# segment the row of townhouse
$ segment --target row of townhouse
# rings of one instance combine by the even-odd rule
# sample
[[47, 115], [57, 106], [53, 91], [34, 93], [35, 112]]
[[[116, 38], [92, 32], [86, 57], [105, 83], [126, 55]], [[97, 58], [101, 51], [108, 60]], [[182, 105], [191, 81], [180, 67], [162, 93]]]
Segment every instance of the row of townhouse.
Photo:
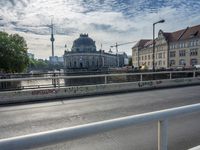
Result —
[[[198, 26], [195, 26], [169, 33], [170, 32], [163, 32], [161, 29], [158, 33], [158, 37], [155, 40], [155, 68], [159, 69], [160, 68], [182, 67], [190, 67], [195, 65], [200, 64], [200, 25], [196, 25]], [[138, 67], [144, 65], [151, 69], [152, 67], [153, 69], [153, 40], [149, 39], [141, 39], [132, 49], [132, 62], [134, 67]]]

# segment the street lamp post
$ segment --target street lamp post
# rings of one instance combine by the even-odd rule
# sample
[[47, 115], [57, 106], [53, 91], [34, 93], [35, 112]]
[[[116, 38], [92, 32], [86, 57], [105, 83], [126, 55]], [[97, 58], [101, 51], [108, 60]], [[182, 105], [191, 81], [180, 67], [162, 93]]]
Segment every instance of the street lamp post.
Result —
[[159, 23], [163, 23], [166, 21], [163, 19], [154, 23], [153, 24], [153, 72], [155, 72], [155, 25]]

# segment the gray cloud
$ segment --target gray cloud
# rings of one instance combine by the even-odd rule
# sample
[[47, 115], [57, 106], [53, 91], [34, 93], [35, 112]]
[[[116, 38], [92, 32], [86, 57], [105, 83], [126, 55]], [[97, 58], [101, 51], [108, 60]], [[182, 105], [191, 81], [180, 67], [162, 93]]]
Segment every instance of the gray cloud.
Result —
[[31, 49], [40, 49], [37, 43], [41, 42], [44, 45], [43, 48], [48, 47], [50, 30], [48, 27], [49, 26], [52, 14], [54, 16], [55, 32], [59, 38], [56, 42], [58, 43], [57, 47], [63, 46], [62, 42], [66, 42], [65, 36], [69, 39], [68, 43], [72, 43], [73, 39], [77, 38], [75, 35], [82, 32], [87, 32], [93, 34], [92, 36], [96, 39], [97, 43], [103, 39], [111, 45], [116, 42], [121, 42], [132, 41], [132, 39], [145, 38], [151, 37], [152, 33], [152, 23], [157, 20], [163, 18], [167, 21], [163, 24], [157, 26], [157, 30], [162, 27], [163, 30], [172, 31], [194, 25], [199, 24], [200, 14], [200, 1], [194, 0], [151, 0], [153, 1], [145, 0], [137, 0], [139, 1], [131, 0], [0, 0], [0, 28], [12, 32], [16, 32], [27, 36], [27, 40], [34, 36], [34, 40], [29, 42]]
[[96, 29], [97, 30], [102, 30], [106, 31], [110, 30], [114, 30], [112, 26], [110, 25], [105, 24], [101, 24], [91, 23], [90, 25]]

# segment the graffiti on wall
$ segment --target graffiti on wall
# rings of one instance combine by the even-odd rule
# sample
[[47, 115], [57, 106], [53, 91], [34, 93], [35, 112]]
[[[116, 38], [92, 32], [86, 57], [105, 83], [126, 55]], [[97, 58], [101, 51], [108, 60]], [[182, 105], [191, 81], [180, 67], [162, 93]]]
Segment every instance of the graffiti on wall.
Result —
[[89, 89], [90, 88], [86, 86], [86, 87], [77, 86], [74, 86], [70, 87], [66, 89], [65, 88], [65, 93], [71, 93], [75, 94], [78, 93], [87, 93]]
[[44, 95], [51, 94], [55, 94], [60, 90], [58, 89], [46, 89], [44, 90], [40, 90], [32, 91], [32, 95]]
[[138, 87], [152, 87], [157, 85], [162, 84], [162, 80], [156, 80], [155, 82], [152, 81], [148, 81], [138, 82]]
[[145, 86], [149, 87], [153, 86], [153, 82], [151, 81], [144, 81], [142, 82], [138, 82], [138, 87], [147, 87]]
[[174, 82], [179, 83], [180, 83], [183, 82], [181, 83], [188, 82], [192, 82], [194, 80], [192, 79], [186, 79], [182, 78], [184, 79], [175, 79]]
[[104, 85], [97, 85], [93, 86], [75, 86], [69, 87], [64, 90], [65, 93], [70, 93], [74, 94], [79, 93], [88, 93], [101, 91], [101, 90], [106, 88], [106, 86]]

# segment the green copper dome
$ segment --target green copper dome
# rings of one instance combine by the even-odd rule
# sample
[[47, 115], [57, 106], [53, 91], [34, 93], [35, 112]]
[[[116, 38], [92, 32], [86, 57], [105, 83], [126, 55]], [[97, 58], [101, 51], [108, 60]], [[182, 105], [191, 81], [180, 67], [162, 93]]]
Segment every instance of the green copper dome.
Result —
[[96, 50], [95, 40], [94, 42], [92, 39], [87, 35], [89, 34], [80, 34], [80, 37], [73, 42], [72, 51], [75, 52], [95, 52]]

